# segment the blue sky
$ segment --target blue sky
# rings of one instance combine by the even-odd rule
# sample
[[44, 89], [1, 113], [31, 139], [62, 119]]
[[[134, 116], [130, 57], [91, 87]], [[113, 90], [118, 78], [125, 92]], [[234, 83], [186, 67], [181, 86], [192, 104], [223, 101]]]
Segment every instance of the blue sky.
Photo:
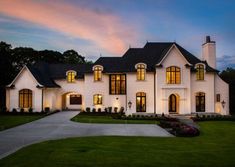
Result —
[[44, 49], [50, 49], [62, 52], [69, 49], [74, 49], [88, 59], [93, 60], [97, 59], [100, 55], [105, 56], [121, 56], [130, 47], [142, 47], [148, 41], [175, 41], [200, 58], [201, 56], [201, 46], [206, 35], [210, 35], [217, 44], [217, 61], [218, 69], [222, 70], [227, 67], [235, 67], [235, 1], [225, 0], [227, 1], [203, 0], [192, 1], [180, 0], [115, 0], [101, 0], [97, 1], [91, 0], [78, 1], [74, 0], [69, 0], [65, 1], [61, 0], [53, 1], [39, 0], [41, 1], [26, 0], [22, 1], [16, 0], [9, 1], [5, 0], [0, 0], [0, 40], [10, 43], [15, 47], [20, 46], [32, 47], [39, 50]]

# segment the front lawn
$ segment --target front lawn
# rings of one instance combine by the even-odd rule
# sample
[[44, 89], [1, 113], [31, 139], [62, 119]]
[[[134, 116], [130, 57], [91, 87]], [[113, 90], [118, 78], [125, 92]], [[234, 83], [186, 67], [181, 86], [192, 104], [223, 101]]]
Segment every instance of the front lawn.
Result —
[[132, 167], [155, 166], [166, 167], [234, 167], [235, 161], [235, 122], [223, 121], [211, 122], [200, 122], [201, 132], [200, 136], [191, 138], [175, 137], [164, 138], [160, 137], [94, 137], [72, 138], [52, 141], [48, 141], [26, 147], [15, 153], [1, 160], [0, 161], [0, 167], [56, 167], [73, 167], [77, 166], [86, 167], [104, 167], [108, 166], [117, 167], [125, 166]]
[[23, 124], [30, 122], [43, 117], [43, 115], [37, 114], [32, 114], [28, 115], [24, 114], [20, 115], [20, 114], [15, 115], [13, 114], [0, 114], [0, 131], [3, 130], [17, 126]]
[[155, 124], [159, 123], [159, 121], [153, 120], [131, 120], [117, 119], [113, 119], [111, 115], [87, 115], [79, 114], [70, 120], [83, 123], [99, 123], [116, 124]]

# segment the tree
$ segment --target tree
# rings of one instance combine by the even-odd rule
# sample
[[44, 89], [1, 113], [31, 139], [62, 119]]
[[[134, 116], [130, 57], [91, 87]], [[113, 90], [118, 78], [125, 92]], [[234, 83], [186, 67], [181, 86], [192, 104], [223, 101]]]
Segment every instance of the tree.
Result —
[[84, 64], [85, 62], [85, 58], [77, 53], [76, 51], [72, 50], [68, 50], [63, 53], [64, 62], [70, 64]]
[[224, 70], [220, 73], [220, 77], [226, 82], [229, 84], [229, 92], [230, 112], [231, 114], [235, 114], [235, 105], [234, 100], [235, 102], [235, 69], [231, 68], [226, 68], [228, 69]]

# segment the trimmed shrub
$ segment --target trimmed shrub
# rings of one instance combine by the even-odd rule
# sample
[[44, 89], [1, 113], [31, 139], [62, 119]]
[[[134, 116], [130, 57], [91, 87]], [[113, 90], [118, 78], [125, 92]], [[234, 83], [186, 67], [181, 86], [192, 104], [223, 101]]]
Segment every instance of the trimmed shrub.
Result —
[[93, 108], [92, 111], [94, 113], [97, 111], [95, 110], [97, 109]]
[[121, 107], [119, 111], [120, 113], [124, 113], [124, 107]]
[[198, 129], [188, 125], [182, 124], [180, 126], [174, 129], [175, 131], [176, 136], [185, 137], [192, 137], [197, 136], [201, 133], [200, 132]]
[[101, 108], [98, 108], [98, 112], [100, 113], [101, 112]]
[[50, 111], [50, 107], [45, 107], [45, 111], [44, 109], [45, 113], [51, 112]]
[[108, 112], [111, 113], [112, 113], [112, 107], [108, 107]]
[[13, 108], [12, 111], [12, 113], [17, 113], [17, 112], [16, 108]]
[[86, 112], [89, 113], [90, 113], [91, 109], [90, 107], [86, 107]]
[[20, 111], [22, 113], [24, 113], [24, 108], [21, 108]]
[[105, 107], [104, 112], [107, 113], [108, 113], [108, 109], [109, 108]]
[[114, 113], [117, 113], [118, 109], [118, 107], [114, 107]]
[[28, 112], [31, 113], [33, 113], [33, 108], [29, 108]]

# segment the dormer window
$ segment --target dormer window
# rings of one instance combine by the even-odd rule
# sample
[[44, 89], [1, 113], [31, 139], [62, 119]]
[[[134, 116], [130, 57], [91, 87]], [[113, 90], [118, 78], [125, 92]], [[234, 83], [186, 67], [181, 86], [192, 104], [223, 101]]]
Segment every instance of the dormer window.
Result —
[[95, 66], [93, 67], [94, 75], [94, 81], [101, 81], [102, 79], [102, 75], [103, 67], [101, 66]]
[[70, 83], [74, 83], [75, 81], [76, 72], [74, 71], [69, 71], [66, 73], [67, 77], [67, 82]]
[[145, 80], [146, 69], [146, 65], [144, 64], [138, 64], [136, 65], [137, 73], [137, 80]]
[[202, 64], [197, 64], [196, 67], [197, 72], [196, 73], [196, 79], [199, 80], [204, 80], [204, 65]]
[[166, 80], [167, 84], [180, 84], [181, 82], [181, 75], [180, 68], [175, 66], [171, 66], [167, 68], [166, 71]]

